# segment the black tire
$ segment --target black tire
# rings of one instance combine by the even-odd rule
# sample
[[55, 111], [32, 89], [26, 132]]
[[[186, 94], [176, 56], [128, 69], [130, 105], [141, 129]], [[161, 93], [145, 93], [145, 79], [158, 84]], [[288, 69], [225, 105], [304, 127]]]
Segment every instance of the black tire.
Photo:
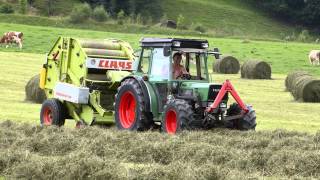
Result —
[[173, 100], [167, 104], [164, 108], [164, 115], [162, 120], [161, 127], [162, 131], [169, 134], [173, 134], [178, 133], [184, 130], [191, 130], [201, 128], [202, 124], [201, 120], [195, 119], [195, 115], [193, 110], [191, 106], [187, 101], [179, 99], [175, 99], [177, 100]]
[[65, 107], [59, 100], [55, 99], [48, 99], [44, 101], [41, 108], [40, 117], [40, 122], [42, 126], [51, 126], [49, 125], [63, 126], [65, 122], [66, 116], [66, 109]]
[[[247, 130], [255, 130], [256, 124], [256, 115], [255, 111], [251, 106], [247, 106], [247, 107], [249, 110], [249, 112], [242, 118], [233, 120], [226, 123], [226, 127], [228, 128], [240, 130], [246, 131]], [[239, 115], [240, 114], [242, 110], [241, 108], [237, 103], [232, 103], [227, 111], [227, 116]]]
[[139, 84], [135, 79], [130, 78], [125, 80], [118, 89], [118, 91], [115, 97], [115, 122], [118, 129], [123, 130], [140, 131], [149, 130], [152, 126], [154, 124], [150, 112], [145, 112], [145, 102], [143, 93], [142, 89]]

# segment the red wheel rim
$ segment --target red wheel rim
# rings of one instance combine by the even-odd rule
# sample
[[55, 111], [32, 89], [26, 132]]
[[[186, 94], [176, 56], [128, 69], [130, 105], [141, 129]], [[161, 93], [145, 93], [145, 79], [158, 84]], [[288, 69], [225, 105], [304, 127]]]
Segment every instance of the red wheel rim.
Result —
[[132, 92], [128, 91], [127, 90], [122, 96], [120, 100], [119, 111], [119, 116], [121, 125], [125, 128], [130, 128], [133, 124], [135, 120], [135, 116], [136, 112], [135, 113], [136, 107], [136, 100]]
[[177, 130], [177, 115], [175, 111], [173, 110], [169, 110], [167, 113], [165, 119], [166, 117], [165, 125], [166, 123], [166, 130], [168, 134], [175, 134]]
[[50, 108], [51, 107], [45, 107], [43, 114], [43, 124], [49, 126], [47, 125], [52, 125], [53, 120], [52, 111]]

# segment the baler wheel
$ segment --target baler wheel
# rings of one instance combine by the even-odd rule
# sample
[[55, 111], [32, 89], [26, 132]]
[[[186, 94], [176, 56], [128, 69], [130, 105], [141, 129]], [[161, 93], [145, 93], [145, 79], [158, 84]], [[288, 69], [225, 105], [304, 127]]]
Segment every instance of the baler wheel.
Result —
[[116, 125], [118, 129], [127, 130], [136, 130], [141, 131], [150, 129], [154, 123], [151, 117], [145, 110], [145, 102], [143, 92], [138, 82], [134, 79], [130, 78], [125, 80], [118, 89], [118, 91], [115, 97], [115, 119]]
[[167, 133], [170, 134], [175, 134], [180, 132], [184, 130], [188, 130], [200, 128], [200, 126], [201, 122], [199, 122], [195, 119], [194, 112], [192, 108], [187, 101], [178, 99], [177, 99], [168, 103], [164, 108], [164, 116], [161, 124], [162, 130], [162, 131]]
[[[244, 117], [240, 119], [236, 119], [232, 121], [226, 123], [227, 128], [235, 129], [240, 130], [246, 131], [247, 130], [255, 130], [256, 124], [256, 116], [255, 112], [251, 106], [247, 106], [247, 107], [249, 111]], [[237, 103], [232, 103], [227, 111], [227, 116], [239, 115], [241, 113], [241, 109], [239, 105]]]
[[42, 126], [51, 126], [49, 125], [63, 126], [65, 122], [65, 119], [66, 109], [62, 103], [59, 100], [55, 99], [48, 99], [43, 102], [40, 114], [40, 122]]

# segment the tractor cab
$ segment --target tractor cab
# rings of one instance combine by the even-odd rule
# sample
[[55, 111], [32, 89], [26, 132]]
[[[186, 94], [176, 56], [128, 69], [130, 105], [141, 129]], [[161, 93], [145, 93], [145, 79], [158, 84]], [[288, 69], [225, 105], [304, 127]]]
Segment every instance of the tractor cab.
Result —
[[[207, 40], [181, 39], [149, 38], [145, 38], [141, 40], [141, 46], [142, 48], [136, 70], [138, 74], [139, 73], [143, 74], [152, 81], [168, 81], [172, 82], [175, 81], [179, 82], [184, 81], [193, 81], [210, 82], [210, 77], [208, 71], [207, 63], [208, 55], [213, 53], [212, 51], [209, 53]], [[214, 53], [219, 55], [218, 51]]]

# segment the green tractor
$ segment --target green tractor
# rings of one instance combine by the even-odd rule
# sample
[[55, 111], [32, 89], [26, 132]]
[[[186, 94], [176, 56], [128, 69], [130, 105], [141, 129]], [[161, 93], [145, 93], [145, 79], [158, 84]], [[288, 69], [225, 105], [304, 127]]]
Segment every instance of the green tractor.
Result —
[[[211, 83], [207, 63], [209, 55], [219, 59], [220, 54], [218, 49], [208, 50], [209, 45], [207, 40], [167, 38], [144, 38], [140, 41], [142, 50], [134, 53], [129, 44], [122, 41], [114, 40], [100, 41], [102, 42], [76, 40], [71, 38], [60, 38], [49, 54], [41, 74], [40, 87], [44, 89], [49, 99], [43, 103], [40, 115], [41, 125], [63, 125], [66, 119], [75, 119], [78, 126], [115, 122], [117, 129], [137, 131], [149, 130], [160, 126], [163, 132], [174, 134], [183, 130], [204, 129], [219, 127], [242, 130], [255, 130], [256, 122], [255, 111], [249, 106], [244, 104], [228, 79], [223, 85]], [[235, 99], [236, 103], [231, 104], [228, 109], [228, 103], [229, 94]]]

